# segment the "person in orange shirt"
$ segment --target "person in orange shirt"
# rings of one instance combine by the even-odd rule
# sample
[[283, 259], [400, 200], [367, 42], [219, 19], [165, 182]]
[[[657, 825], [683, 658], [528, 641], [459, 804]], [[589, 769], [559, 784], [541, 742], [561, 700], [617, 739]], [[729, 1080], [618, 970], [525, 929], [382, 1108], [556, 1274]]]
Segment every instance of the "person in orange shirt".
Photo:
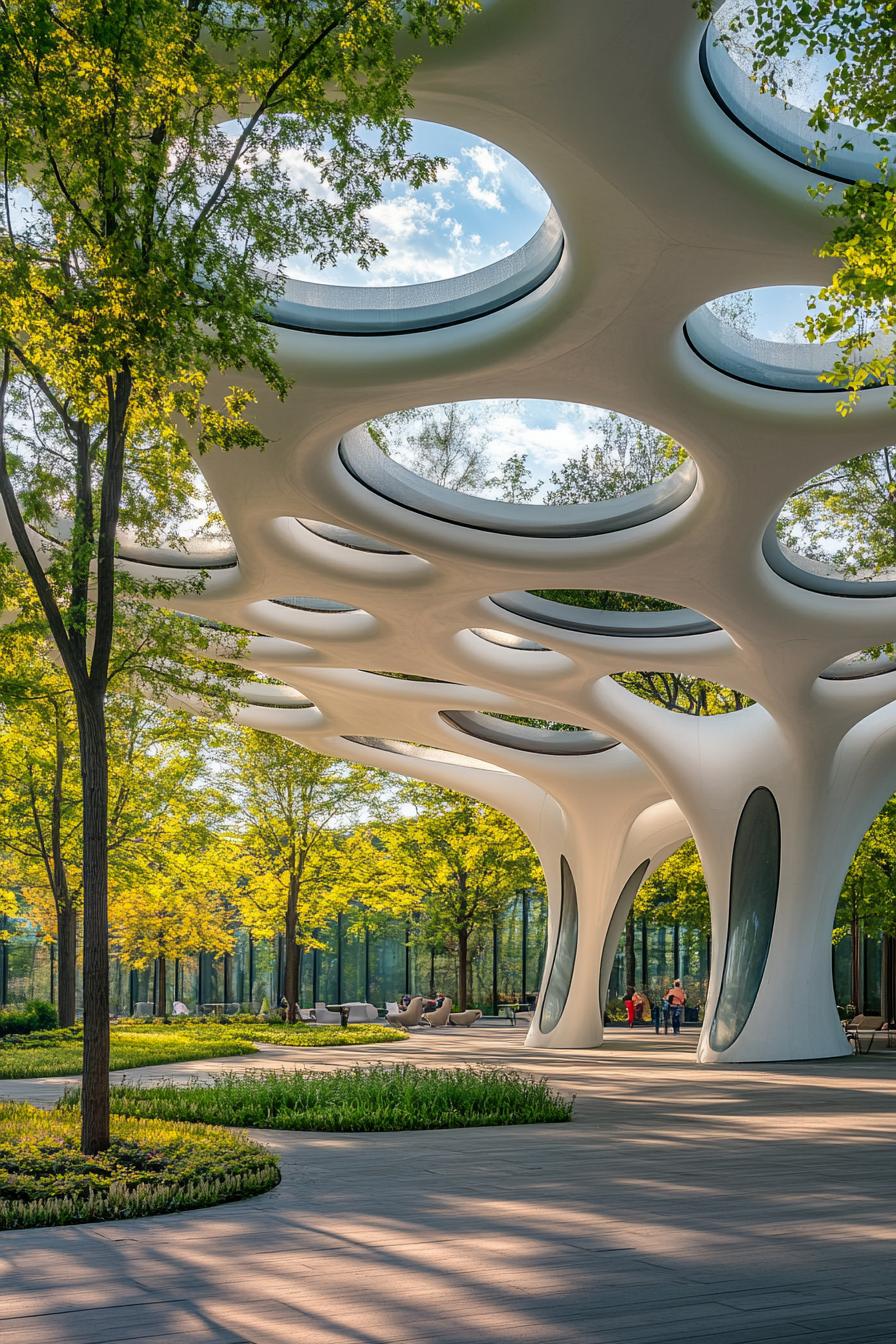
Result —
[[664, 1000], [669, 1004], [673, 1030], [673, 1034], [680, 1034], [683, 1012], [687, 997], [680, 980], [676, 978], [671, 987], [664, 996]]

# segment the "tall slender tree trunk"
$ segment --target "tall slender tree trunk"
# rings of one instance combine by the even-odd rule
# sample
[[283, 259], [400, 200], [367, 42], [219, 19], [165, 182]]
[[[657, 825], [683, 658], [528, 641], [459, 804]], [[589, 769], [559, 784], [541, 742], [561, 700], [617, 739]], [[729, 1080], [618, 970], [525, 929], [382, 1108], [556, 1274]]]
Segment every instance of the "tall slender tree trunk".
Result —
[[635, 987], [636, 981], [635, 918], [632, 910], [626, 919], [625, 930], [624, 964], [625, 972], [625, 982], [624, 993]]
[[467, 1009], [468, 995], [467, 990], [468, 976], [469, 948], [468, 944], [469, 936], [467, 928], [462, 925], [458, 935], [458, 991], [460, 1000], [459, 1011], [463, 1012]]
[[58, 979], [57, 1002], [60, 1027], [74, 1026], [76, 1015], [77, 912], [67, 900], [57, 906], [57, 973]]
[[108, 885], [108, 765], [104, 695], [81, 694], [77, 703], [83, 800], [83, 863], [84, 885], [83, 988], [84, 1045], [81, 1100], [82, 1120], [82, 1151], [89, 1155], [105, 1150], [109, 1144], [109, 1063], [110, 1057], [109, 1016]]
[[165, 1017], [167, 1007], [167, 961], [165, 955], [159, 955], [156, 961], [155, 994], [155, 999], [153, 1011], [156, 1017]]
[[285, 948], [284, 995], [287, 1001], [287, 1022], [294, 1023], [297, 1019], [299, 976], [299, 951], [297, 942], [298, 922], [297, 913], [299, 880], [296, 872], [291, 872], [289, 881], [285, 927]]
[[855, 1006], [856, 1013], [864, 1013], [864, 1005], [862, 987], [862, 941], [861, 926], [858, 916], [854, 912], [851, 922], [851, 989], [852, 1001]]
[[[54, 702], [55, 720], [55, 764], [52, 803], [50, 849], [50, 872], [57, 918], [58, 988], [58, 1009], [60, 1026], [65, 1027], [74, 1026], [76, 997], [77, 911], [73, 906], [62, 842], [62, 803], [64, 771], [67, 753], [60, 705], [58, 700]], [[37, 822], [37, 811], [33, 801], [35, 820]]]

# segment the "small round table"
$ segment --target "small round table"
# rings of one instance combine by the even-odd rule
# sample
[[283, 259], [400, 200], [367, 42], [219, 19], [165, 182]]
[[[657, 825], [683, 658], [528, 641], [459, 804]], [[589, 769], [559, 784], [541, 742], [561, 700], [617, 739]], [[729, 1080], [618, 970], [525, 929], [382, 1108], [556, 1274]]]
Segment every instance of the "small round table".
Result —
[[328, 1004], [326, 1004], [328, 1011], [339, 1012], [340, 1016], [340, 1024], [342, 1028], [347, 1028], [349, 1024], [350, 1004]]

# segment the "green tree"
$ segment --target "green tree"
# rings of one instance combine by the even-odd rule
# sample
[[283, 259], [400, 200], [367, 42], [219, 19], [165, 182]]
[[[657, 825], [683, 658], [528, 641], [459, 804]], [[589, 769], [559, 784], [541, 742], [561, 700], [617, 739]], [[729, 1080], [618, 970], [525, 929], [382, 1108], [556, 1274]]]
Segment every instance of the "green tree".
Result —
[[284, 992], [289, 1022], [296, 1021], [299, 996], [301, 950], [320, 945], [316, 932], [347, 907], [357, 888], [343, 854], [343, 836], [369, 809], [380, 805], [384, 778], [380, 773], [308, 750], [279, 736], [244, 729], [236, 733], [227, 760], [239, 820], [233, 835], [238, 876], [233, 892], [233, 900], [248, 931], [259, 938], [283, 931], [285, 943]]
[[[365, 901], [372, 908], [415, 917], [415, 939], [425, 944], [443, 946], [457, 955], [459, 1009], [467, 1008], [472, 970], [470, 951], [475, 935], [489, 930], [522, 888], [542, 885], [543, 877], [534, 850], [516, 824], [484, 803], [433, 785], [409, 781], [400, 787], [401, 802], [413, 809], [412, 814], [375, 829], [368, 837]], [[363, 872], [366, 866], [359, 857], [355, 872]]]
[[[863, 387], [875, 382], [896, 382], [896, 309], [892, 300], [896, 287], [896, 175], [891, 155], [896, 123], [896, 32], [893, 0], [751, 0], [733, 9], [721, 26], [721, 41], [737, 45], [748, 54], [754, 80], [767, 94], [788, 97], [794, 58], [814, 66], [820, 77], [820, 87], [811, 106], [810, 124], [820, 137], [808, 162], [825, 162], [824, 136], [845, 149], [852, 149], [851, 126], [870, 130], [880, 151], [877, 172], [833, 193], [829, 181], [809, 187], [811, 196], [830, 199], [823, 212], [834, 224], [818, 255], [840, 262], [831, 282], [811, 302], [802, 329], [808, 340], [831, 343], [838, 350], [824, 379], [848, 389], [837, 407], [844, 415], [854, 406]], [[710, 19], [714, 6], [712, 0], [694, 0], [699, 17]]]
[[184, 788], [144, 838], [110, 889], [110, 928], [113, 941], [123, 961], [137, 969], [156, 963], [154, 1014], [164, 1016], [167, 1006], [167, 969], [169, 960], [202, 951], [218, 955], [231, 953], [234, 943], [232, 900], [235, 876], [227, 863], [233, 856], [215, 828], [215, 818], [210, 812], [207, 788], [192, 795]]
[[[248, 415], [252, 394], [237, 383], [219, 399], [209, 388], [212, 374], [251, 367], [278, 396], [286, 392], [271, 327], [258, 319], [282, 287], [285, 258], [302, 251], [323, 263], [350, 251], [364, 264], [383, 250], [369, 229], [366, 210], [380, 198], [384, 179], [421, 183], [434, 177], [434, 162], [408, 152], [408, 80], [419, 57], [396, 52], [403, 33], [436, 44], [452, 40], [472, 0], [245, 0], [222, 6], [202, 0], [71, 0], [63, 10], [49, 0], [11, 0], [0, 13], [0, 127], [5, 205], [0, 251], [0, 494], [14, 543], [41, 605], [75, 699], [84, 803], [84, 1042], [82, 1145], [89, 1154], [108, 1145], [108, 752], [105, 701], [124, 601], [165, 597], [160, 585], [138, 584], [115, 564], [120, 526], [152, 541], [154, 515], [186, 506], [195, 479], [181, 426], [188, 425], [196, 450], [259, 447], [263, 440]], [[312, 197], [287, 171], [291, 154], [305, 160], [321, 175], [321, 195]], [[152, 664], [157, 678], [174, 661], [164, 641]], [[40, 550], [27, 524], [50, 529], [51, 541]], [[139, 620], [130, 638], [144, 642], [152, 627]]]
[[833, 939], [836, 944], [848, 935], [851, 939], [851, 1001], [861, 1010], [862, 959], [863, 935], [890, 936], [896, 934], [896, 798], [891, 798], [871, 824], [855, 854], [846, 875], [835, 918]]
[[[61, 1026], [74, 1023], [78, 921], [83, 905], [83, 812], [75, 705], [68, 680], [41, 650], [12, 637], [8, 629], [0, 634], [0, 670], [7, 696], [0, 715], [0, 847], [16, 865], [16, 880], [26, 896], [31, 919], [46, 938], [56, 940], [58, 959], [58, 1003]], [[207, 728], [202, 719], [161, 709], [138, 696], [116, 693], [107, 698], [110, 813], [108, 831], [109, 871], [112, 888], [126, 876], [140, 849], [158, 844], [158, 828], [175, 810], [182, 809], [187, 790], [201, 775]]]
[[474, 410], [455, 402], [421, 409], [396, 412], [372, 423], [369, 429], [381, 450], [426, 479], [445, 488], [474, 494], [490, 486], [486, 435], [480, 418]]
[[896, 448], [890, 446], [852, 459], [819, 474], [790, 496], [779, 516], [778, 535], [786, 545], [849, 574], [875, 575], [896, 567]]
[[687, 458], [684, 449], [663, 432], [643, 423], [613, 412], [607, 412], [596, 418], [590, 428], [593, 440], [552, 473], [544, 498], [545, 503], [555, 505], [589, 503], [616, 498], [640, 490], [665, 478]]
[[687, 840], [650, 876], [637, 893], [634, 904], [634, 912], [637, 917], [660, 918], [666, 923], [678, 923], [698, 930], [707, 936], [712, 932], [709, 899], [699, 855], [694, 840]]

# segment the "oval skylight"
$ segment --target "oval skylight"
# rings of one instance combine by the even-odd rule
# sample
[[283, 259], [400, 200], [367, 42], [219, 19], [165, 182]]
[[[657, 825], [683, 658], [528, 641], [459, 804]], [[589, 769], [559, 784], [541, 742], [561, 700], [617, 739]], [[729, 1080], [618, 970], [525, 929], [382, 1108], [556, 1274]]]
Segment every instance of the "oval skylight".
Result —
[[[286, 273], [295, 279], [346, 286], [399, 286], [424, 284], [474, 272], [515, 253], [539, 230], [551, 205], [541, 185], [522, 163], [498, 146], [473, 134], [443, 125], [415, 120], [409, 151], [446, 160], [436, 182], [414, 189], [403, 183], [385, 183], [382, 200], [368, 212], [372, 232], [388, 249], [365, 270], [349, 257], [323, 269], [305, 256], [287, 259]], [[319, 200], [328, 193], [319, 168], [296, 158], [287, 170]]]
[[504, 593], [491, 596], [491, 601], [501, 610], [556, 629], [594, 635], [639, 638], [677, 637], [711, 633], [719, 629], [718, 625], [698, 612], [644, 595], [591, 589], [567, 589]]
[[[745, 383], [787, 391], [840, 393], [843, 385], [822, 380], [822, 375], [831, 369], [841, 354], [836, 341], [809, 343], [799, 325], [807, 316], [809, 302], [819, 290], [805, 286], [770, 286], [721, 296], [695, 310], [687, 319], [684, 332], [692, 349], [706, 364]], [[872, 343], [865, 357], [876, 348]]]
[[661, 431], [619, 414], [580, 404], [537, 400], [484, 400], [424, 406], [394, 413], [342, 437], [338, 455], [349, 472], [372, 491], [416, 513], [482, 530], [518, 536], [563, 537], [602, 535], [656, 520], [686, 502], [696, 486], [696, 469], [682, 448]]
[[776, 154], [821, 176], [850, 183], [860, 177], [875, 179], [880, 175], [875, 165], [882, 155], [869, 132], [842, 122], [832, 122], [827, 132], [821, 133], [810, 124], [809, 113], [822, 99], [831, 65], [830, 56], [807, 56], [801, 46], [775, 55], [770, 66], [764, 67], [758, 79], [753, 77], [755, 32], [751, 25], [749, 0], [725, 0], [706, 29], [700, 55], [703, 79], [719, 106], [740, 128]]
[[891, 446], [847, 460], [821, 473], [807, 482], [788, 499], [766, 537], [764, 547], [767, 560], [783, 576], [805, 588], [837, 595], [896, 595], [896, 447]]

